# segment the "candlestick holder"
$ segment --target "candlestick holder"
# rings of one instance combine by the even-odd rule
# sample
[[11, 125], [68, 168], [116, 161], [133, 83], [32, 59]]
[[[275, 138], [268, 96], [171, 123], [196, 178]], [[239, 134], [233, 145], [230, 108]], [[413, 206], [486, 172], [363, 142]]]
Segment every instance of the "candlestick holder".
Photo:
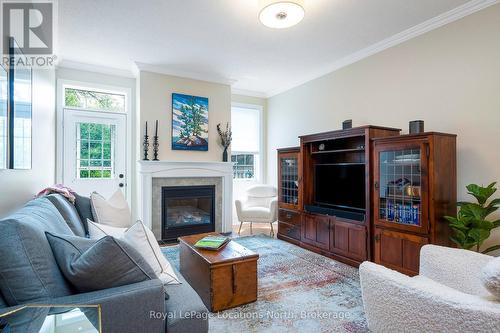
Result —
[[158, 137], [156, 134], [153, 139], [153, 161], [159, 161], [158, 157], [159, 143]]
[[149, 137], [146, 133], [144, 136], [143, 146], [144, 156], [143, 160], [145, 161], [149, 161], [148, 155], [149, 145]]

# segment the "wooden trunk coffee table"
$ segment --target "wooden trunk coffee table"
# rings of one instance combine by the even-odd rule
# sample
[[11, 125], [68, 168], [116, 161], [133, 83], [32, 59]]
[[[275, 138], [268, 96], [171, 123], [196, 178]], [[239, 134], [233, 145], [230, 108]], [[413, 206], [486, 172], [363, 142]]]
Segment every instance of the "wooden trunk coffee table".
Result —
[[180, 272], [197, 293], [211, 312], [220, 311], [256, 301], [257, 297], [257, 262], [259, 255], [232, 240], [221, 250], [215, 251], [199, 249], [194, 247], [195, 242], [208, 235], [218, 235], [216, 232], [203, 234], [179, 237], [180, 257]]

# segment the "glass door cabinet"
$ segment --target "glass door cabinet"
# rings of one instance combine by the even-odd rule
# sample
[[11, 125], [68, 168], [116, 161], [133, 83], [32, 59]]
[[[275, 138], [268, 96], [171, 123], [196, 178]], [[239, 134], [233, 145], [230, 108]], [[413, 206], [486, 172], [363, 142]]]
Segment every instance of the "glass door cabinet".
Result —
[[427, 233], [428, 222], [426, 198], [427, 192], [427, 143], [391, 144], [377, 146], [374, 151], [375, 157], [375, 175], [374, 180], [375, 202], [374, 218], [375, 224], [397, 229], [408, 230], [423, 233]]
[[296, 149], [281, 151], [278, 154], [278, 187], [279, 203], [281, 208], [286, 208], [295, 210], [299, 209], [300, 201], [299, 185], [300, 181], [300, 150]]

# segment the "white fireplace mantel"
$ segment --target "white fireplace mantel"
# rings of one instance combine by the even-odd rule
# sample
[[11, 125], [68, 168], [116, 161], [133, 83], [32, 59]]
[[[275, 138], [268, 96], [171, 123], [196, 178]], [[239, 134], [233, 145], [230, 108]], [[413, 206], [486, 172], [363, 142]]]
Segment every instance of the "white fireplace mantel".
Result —
[[222, 211], [222, 232], [230, 232], [232, 228], [232, 194], [233, 166], [233, 162], [193, 162], [171, 161], [138, 161], [137, 170], [140, 179], [139, 190], [139, 216], [146, 226], [152, 229], [153, 178], [191, 178], [220, 177], [222, 180], [222, 194], [223, 198]]

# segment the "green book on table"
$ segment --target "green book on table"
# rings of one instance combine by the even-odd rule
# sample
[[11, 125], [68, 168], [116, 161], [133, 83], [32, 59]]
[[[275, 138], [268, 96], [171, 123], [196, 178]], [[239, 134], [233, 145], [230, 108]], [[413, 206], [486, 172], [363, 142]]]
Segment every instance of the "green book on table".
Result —
[[198, 248], [212, 250], [218, 250], [230, 241], [230, 237], [220, 236], [207, 236], [203, 238], [196, 242], [194, 246]]

